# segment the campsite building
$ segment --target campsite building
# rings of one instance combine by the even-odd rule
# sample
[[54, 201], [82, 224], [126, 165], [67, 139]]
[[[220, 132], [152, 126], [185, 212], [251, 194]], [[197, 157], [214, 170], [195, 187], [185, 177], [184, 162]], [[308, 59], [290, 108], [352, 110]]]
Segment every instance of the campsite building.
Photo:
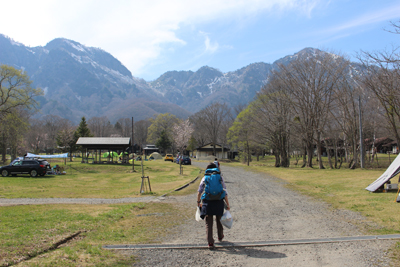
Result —
[[392, 148], [393, 142], [394, 140], [390, 138], [386, 137], [381, 137], [383, 138], [367, 139], [364, 140], [366, 148], [366, 151], [369, 151], [369, 153], [373, 153], [373, 149], [375, 149], [375, 152], [378, 153], [392, 153]]
[[210, 143], [203, 146], [196, 148], [193, 152], [193, 156], [195, 156], [197, 160], [198, 159], [207, 159], [207, 157], [216, 157], [219, 159], [227, 159], [229, 155], [230, 149], [226, 147], [223, 148], [220, 144], [215, 144], [216, 155], [214, 155], [214, 148], [213, 143]]
[[154, 152], [159, 152], [159, 148], [158, 148], [154, 145], [148, 145], [143, 149], [144, 151], [145, 156], [148, 156]]
[[397, 154], [399, 153], [399, 149], [398, 145], [396, 141], [394, 141], [389, 143], [385, 145], [382, 146], [386, 147], [388, 152], [391, 151], [389, 152], [393, 154]]
[[[115, 153], [119, 155], [120, 153], [125, 152], [131, 147], [131, 138], [127, 137], [80, 137], [75, 144], [81, 146], [84, 152], [82, 156], [82, 162], [89, 162], [90, 160], [94, 163], [103, 163], [108, 162], [117, 163], [119, 158], [111, 157], [107, 160], [102, 159], [103, 153]], [[121, 162], [127, 162], [127, 159], [125, 159]]]

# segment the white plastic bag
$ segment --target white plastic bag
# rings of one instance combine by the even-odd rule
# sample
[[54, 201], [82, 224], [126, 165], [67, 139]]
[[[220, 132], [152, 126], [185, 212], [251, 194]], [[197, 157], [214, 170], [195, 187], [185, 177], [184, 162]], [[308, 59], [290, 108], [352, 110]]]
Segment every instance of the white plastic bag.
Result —
[[233, 223], [233, 219], [231, 213], [227, 210], [223, 215], [221, 218], [221, 224], [229, 229], [231, 229]]
[[196, 221], [201, 221], [202, 220], [200, 216], [200, 207], [197, 207], [196, 209], [196, 213], [195, 217]]

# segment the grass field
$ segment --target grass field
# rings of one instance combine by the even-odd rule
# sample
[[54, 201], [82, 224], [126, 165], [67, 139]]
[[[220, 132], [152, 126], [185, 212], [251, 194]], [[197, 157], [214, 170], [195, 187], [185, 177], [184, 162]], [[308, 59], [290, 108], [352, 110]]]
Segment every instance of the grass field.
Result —
[[[76, 162], [67, 162], [66, 166], [62, 162], [52, 161], [51, 165], [59, 164], [65, 168], [67, 175], [47, 175], [43, 177], [32, 178], [28, 175], [23, 175], [16, 177], [1, 177], [0, 197], [7, 198], [114, 198], [135, 197], [140, 196], [141, 179], [142, 173], [140, 162], [135, 165], [135, 172], [132, 172], [132, 165], [103, 164], [99, 165], [89, 164], [84, 164]], [[161, 195], [166, 193], [173, 189], [178, 187], [198, 174], [198, 169], [189, 165], [185, 165], [183, 175], [179, 175], [179, 165], [169, 162], [160, 161], [144, 161], [144, 176], [149, 176], [153, 195]]]
[[[134, 204], [106, 205], [36, 205], [0, 207], [0, 266], [6, 266], [18, 263], [23, 266], [125, 266], [135, 259], [123, 257], [118, 253], [101, 249], [103, 244], [134, 243], [143, 243], [152, 242], [166, 233], [165, 229], [169, 229], [180, 221], [175, 218], [189, 214], [183, 210], [177, 210], [171, 205], [159, 203], [136, 203]], [[132, 166], [102, 165], [84, 164], [73, 162], [67, 162], [66, 175], [55, 175], [36, 178], [32, 178], [27, 175], [18, 177], [0, 177], [0, 197], [5, 198], [65, 198], [112, 198], [135, 197], [141, 196], [140, 191], [142, 171], [140, 165], [135, 166], [136, 172], [132, 172]], [[179, 175], [179, 165], [159, 160], [144, 162], [144, 175], [150, 177], [152, 195], [158, 196], [172, 191], [197, 177], [199, 170], [193, 166], [183, 166], [183, 175]], [[75, 235], [74, 239], [56, 249], [54, 244]], [[57, 164], [54, 160], [51, 165]]]

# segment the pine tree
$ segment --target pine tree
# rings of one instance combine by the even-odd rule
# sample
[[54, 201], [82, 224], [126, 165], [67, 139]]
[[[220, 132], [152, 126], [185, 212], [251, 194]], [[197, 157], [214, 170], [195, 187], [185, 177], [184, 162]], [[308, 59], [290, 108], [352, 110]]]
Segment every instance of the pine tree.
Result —
[[82, 137], [93, 137], [93, 135], [91, 133], [89, 128], [88, 127], [85, 117], [82, 117], [81, 121], [78, 128], [77, 129], [75, 133], [76, 133], [75, 135], [77, 138]]

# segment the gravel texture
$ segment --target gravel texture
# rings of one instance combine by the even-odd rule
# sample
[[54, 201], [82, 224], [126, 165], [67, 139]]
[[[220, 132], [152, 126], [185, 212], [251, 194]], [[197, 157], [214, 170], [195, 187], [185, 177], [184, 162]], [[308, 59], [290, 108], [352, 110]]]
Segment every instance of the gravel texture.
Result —
[[[224, 242], [247, 242], [289, 239], [342, 237], [364, 235], [355, 224], [367, 226], [375, 226], [359, 214], [347, 211], [333, 210], [325, 203], [318, 202], [308, 197], [299, 194], [283, 186], [283, 181], [264, 174], [249, 172], [239, 168], [228, 167], [222, 165], [221, 169], [228, 189], [231, 211], [234, 221], [232, 229], [224, 229]], [[212, 251], [205, 249], [126, 250], [122, 252], [136, 255], [140, 260], [132, 266], [285, 266], [380, 266], [389, 266], [390, 259], [386, 252], [396, 240], [374, 240], [337, 243], [279, 246], [236, 248], [218, 248]], [[193, 209], [193, 217], [177, 227], [172, 233], [163, 239], [161, 243], [192, 244], [206, 244], [205, 223], [195, 221], [194, 217], [196, 202], [196, 195], [181, 197], [166, 197], [155, 201], [166, 201], [180, 205], [187, 205]], [[205, 169], [206, 163], [192, 162]], [[214, 223], [214, 237], [216, 240], [216, 228]], [[198, 186], [198, 182], [191, 186]]]
[[[224, 242], [249, 242], [273, 240], [323, 238], [351, 236], [356, 236], [365, 234], [359, 229], [365, 227], [377, 227], [363, 217], [355, 212], [331, 209], [328, 205], [299, 194], [285, 187], [282, 180], [263, 174], [246, 171], [241, 168], [229, 167], [222, 164], [221, 169], [228, 189], [231, 211], [234, 221], [232, 229], [224, 229]], [[162, 249], [140, 250], [122, 250], [118, 253], [134, 255], [139, 259], [132, 266], [274, 266], [364, 266], [390, 266], [390, 259], [386, 252], [396, 241], [392, 240], [375, 240], [369, 241], [280, 246], [229, 248], [218, 248], [212, 251], [205, 249]], [[0, 199], [0, 205], [49, 204], [59, 203], [98, 204], [157, 201], [168, 202], [183, 208], [193, 210], [193, 216], [185, 220], [173, 229], [169, 229], [168, 235], [159, 240], [163, 243], [176, 244], [206, 244], [205, 223], [194, 221], [196, 202], [196, 194], [182, 197], [153, 197], [114, 199]], [[192, 164], [205, 168], [206, 164], [193, 161]], [[214, 223], [214, 236], [216, 240], [216, 227]], [[198, 180], [190, 186], [198, 186]]]

